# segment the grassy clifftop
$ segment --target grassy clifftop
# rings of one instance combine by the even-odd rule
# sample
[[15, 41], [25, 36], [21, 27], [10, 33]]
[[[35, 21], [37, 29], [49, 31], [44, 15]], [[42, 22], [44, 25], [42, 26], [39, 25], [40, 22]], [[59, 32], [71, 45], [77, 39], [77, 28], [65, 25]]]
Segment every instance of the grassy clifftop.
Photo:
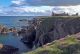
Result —
[[80, 54], [80, 40], [79, 40], [75, 37], [74, 36], [76, 35], [71, 35], [73, 36], [68, 36], [59, 40], [56, 40], [51, 43], [44, 45], [44, 46], [37, 49], [33, 51], [26, 53], [24, 54]]

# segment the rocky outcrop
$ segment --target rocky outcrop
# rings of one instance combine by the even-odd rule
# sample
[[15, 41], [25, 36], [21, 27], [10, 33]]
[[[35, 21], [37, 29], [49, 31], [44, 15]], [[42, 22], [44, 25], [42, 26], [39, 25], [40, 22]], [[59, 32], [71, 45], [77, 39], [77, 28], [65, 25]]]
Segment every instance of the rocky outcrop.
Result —
[[36, 19], [36, 22], [33, 24], [31, 24], [35, 27], [29, 27], [29, 29], [25, 31], [25, 30], [20, 31], [19, 34], [24, 34], [22, 36], [24, 37], [20, 40], [30, 48], [33, 48], [34, 44], [36, 46], [34, 47], [39, 47], [46, 44], [58, 39], [63, 38], [68, 35], [74, 34], [80, 32], [80, 17], [74, 17], [76, 16], [72, 17], [74, 16], [70, 17], [69, 16], [67, 17], [62, 16], [64, 17], [57, 16], [59, 17], [55, 16], [57, 17], [45, 17], [41, 18], [37, 21]]
[[0, 44], [0, 54], [16, 54], [18, 52], [18, 48], [16, 48], [12, 46]]
[[58, 39], [63, 38], [68, 35], [74, 34], [80, 32], [80, 17], [50, 17], [46, 18], [41, 18], [44, 19], [41, 23], [37, 28], [36, 34], [35, 45], [38, 47], [50, 42], [51, 42]]
[[29, 48], [33, 48], [34, 43], [36, 35], [36, 30], [32, 27], [28, 29], [25, 33], [20, 33], [23, 34], [24, 34], [22, 39], [20, 40]]

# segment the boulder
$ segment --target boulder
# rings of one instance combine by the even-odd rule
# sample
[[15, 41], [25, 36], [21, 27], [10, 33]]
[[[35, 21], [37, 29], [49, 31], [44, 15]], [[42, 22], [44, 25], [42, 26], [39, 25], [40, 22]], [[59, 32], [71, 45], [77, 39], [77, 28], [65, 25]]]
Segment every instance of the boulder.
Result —
[[18, 52], [18, 48], [16, 48], [12, 46], [0, 44], [0, 54], [14, 54], [15, 53], [16, 54]]

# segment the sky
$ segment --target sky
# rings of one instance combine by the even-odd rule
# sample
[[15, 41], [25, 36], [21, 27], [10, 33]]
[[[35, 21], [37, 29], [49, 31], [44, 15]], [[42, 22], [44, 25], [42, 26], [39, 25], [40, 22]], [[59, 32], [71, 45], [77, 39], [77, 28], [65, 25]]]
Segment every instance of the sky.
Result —
[[7, 6], [11, 5], [11, 0], [0, 0], [0, 6]]
[[61, 13], [65, 12], [71, 14], [80, 13], [80, 7], [79, 3], [80, 5], [80, 0], [0, 0], [0, 16], [9, 16], [7, 15], [12, 16], [17, 16], [15, 15], [20, 16], [50, 16], [52, 12], [52, 11], [56, 13]]

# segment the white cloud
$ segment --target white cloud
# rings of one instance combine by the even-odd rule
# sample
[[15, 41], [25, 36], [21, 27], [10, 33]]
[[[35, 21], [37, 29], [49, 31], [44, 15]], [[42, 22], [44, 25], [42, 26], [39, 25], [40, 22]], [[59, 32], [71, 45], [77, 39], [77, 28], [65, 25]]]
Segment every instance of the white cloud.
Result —
[[1, 8], [0, 10], [0, 14], [2, 12]]
[[79, 13], [80, 15], [80, 5], [75, 5], [77, 6], [26, 6], [16, 7], [12, 7], [0, 8], [0, 14], [3, 15], [1, 14], [5, 15], [3, 14], [8, 15], [35, 15], [33, 16], [38, 15], [43, 15], [41, 16], [46, 15], [47, 16], [51, 15], [51, 13], [52, 11], [56, 13], [61, 13], [65, 12], [71, 14]]
[[53, 8], [53, 12], [57, 13], [61, 13], [65, 12], [71, 14], [79, 13], [80, 15], [80, 5], [75, 5], [77, 6], [54, 6]]
[[3, 8], [0, 8], [0, 14], [6, 14], [8, 13], [4, 12]]
[[53, 7], [47, 6], [38, 6], [40, 7], [32, 6], [28, 6], [30, 7], [26, 6], [24, 7], [17, 8], [15, 9], [22, 11], [20, 10], [27, 12], [40, 12], [45, 13], [49, 10], [50, 12]]
[[12, 3], [18, 4], [22, 3], [19, 1], [12, 1]]
[[[10, 7], [1, 9], [4, 10], [1, 12], [6, 13], [8, 13], [5, 15], [50, 15], [50, 14], [52, 7], [50, 6], [25, 6], [21, 7]], [[4, 15], [4, 14], [3, 13], [3, 15]]]
[[12, 4], [20, 5], [24, 4], [24, 1], [26, 0], [12, 0], [12, 2], [11, 0]]

